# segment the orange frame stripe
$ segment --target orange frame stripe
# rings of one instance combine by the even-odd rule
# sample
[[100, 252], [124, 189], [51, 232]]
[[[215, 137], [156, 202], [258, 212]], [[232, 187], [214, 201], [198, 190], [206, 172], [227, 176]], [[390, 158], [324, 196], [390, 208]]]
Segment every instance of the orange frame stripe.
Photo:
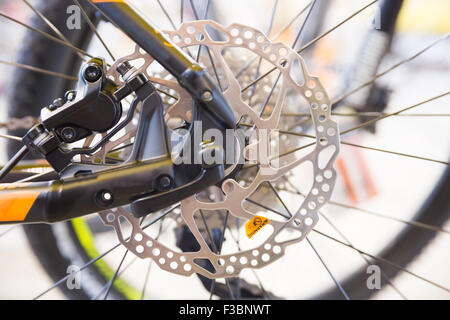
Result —
[[0, 221], [5, 222], [24, 221], [27, 215], [40, 193], [39, 191], [14, 191], [10, 192], [0, 193]]

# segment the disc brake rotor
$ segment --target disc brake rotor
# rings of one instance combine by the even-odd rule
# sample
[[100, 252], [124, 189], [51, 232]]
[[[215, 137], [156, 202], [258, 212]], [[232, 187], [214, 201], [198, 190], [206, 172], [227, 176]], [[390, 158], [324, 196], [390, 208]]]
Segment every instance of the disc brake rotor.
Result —
[[[179, 30], [166, 32], [167, 36], [180, 47], [205, 46], [217, 64], [216, 75], [226, 83], [223, 93], [234, 110], [237, 119], [244, 119], [256, 129], [250, 144], [243, 149], [246, 160], [252, 160], [256, 172], [245, 185], [233, 177], [223, 181], [220, 191], [217, 187], [210, 187], [204, 192], [217, 195], [208, 199], [198, 194], [181, 201], [181, 209], [174, 214], [175, 221], [181, 221], [189, 228], [201, 248], [194, 252], [176, 252], [144, 232], [140, 220], [122, 207], [101, 212], [100, 216], [104, 223], [114, 228], [121, 243], [140, 258], [151, 258], [164, 270], [186, 276], [196, 273], [212, 278], [235, 277], [245, 268], [261, 268], [282, 257], [287, 246], [303, 240], [317, 223], [319, 210], [330, 198], [336, 179], [336, 172], [333, 165], [339, 151], [339, 132], [337, 124], [330, 118], [330, 100], [318, 78], [309, 75], [302, 58], [293, 49], [282, 43], [272, 43], [261, 31], [237, 23], [224, 27], [212, 21], [207, 20], [184, 23]], [[264, 183], [275, 181], [288, 174], [291, 170], [305, 163], [311, 163], [313, 182], [298, 210], [285, 221], [271, 220], [272, 232], [260, 243], [249, 249], [227, 254], [218, 254], [211, 249], [201, 232], [204, 226], [196, 216], [197, 212], [228, 212], [231, 219], [250, 220], [257, 215], [244, 206], [244, 202]], [[289, 127], [281, 119], [282, 110], [290, 107], [286, 105], [286, 98], [296, 94], [306, 100], [315, 133], [315, 143], [301, 149], [312, 150], [297, 158], [288, 152], [277, 165], [273, 165], [278, 156], [252, 152], [256, 149], [268, 150], [274, 138], [283, 134], [276, 130]], [[271, 79], [276, 81], [276, 89], [273, 93], [276, 98], [265, 102], [271, 106], [268, 113], [261, 112], [247, 103], [249, 96], [241, 93], [242, 86], [234, 74], [231, 60], [223, 52], [237, 48], [245, 49], [276, 68]], [[175, 116], [190, 121], [192, 102], [190, 96], [169, 76], [160, 77], [151, 71], [153, 59], [137, 47], [134, 53], [120, 59], [111, 67], [109, 76], [119, 84], [123, 82], [115, 71], [115, 66], [125, 61], [141, 61], [137, 69], [147, 75], [157, 88], [163, 88], [178, 98], [166, 112], [166, 121]], [[128, 128], [127, 133], [100, 152], [103, 160], [107, 152], [116, 146], [131, 139], [134, 128]], [[132, 228], [130, 237], [124, 237], [123, 220], [128, 221]], [[295, 231], [296, 236], [287, 240], [279, 236], [282, 231]], [[206, 269], [197, 261], [209, 261], [215, 272]], [[264, 102], [266, 96], [259, 93], [254, 95], [255, 101]], [[285, 150], [289, 143], [278, 141], [280, 151]], [[254, 78], [254, 69], [250, 69], [245, 77]], [[259, 154], [255, 159], [249, 154]]]

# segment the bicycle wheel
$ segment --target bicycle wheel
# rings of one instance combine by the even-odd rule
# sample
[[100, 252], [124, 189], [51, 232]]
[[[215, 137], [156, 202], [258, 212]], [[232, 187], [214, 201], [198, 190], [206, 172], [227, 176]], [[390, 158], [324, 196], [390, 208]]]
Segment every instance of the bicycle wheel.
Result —
[[[65, 80], [42, 75], [29, 71], [17, 72], [16, 83], [22, 86], [22, 90], [17, 90], [15, 96], [21, 98], [12, 99], [10, 116], [19, 117], [27, 115], [36, 115], [42, 105], [48, 104], [49, 100], [56, 96], [61, 96], [63, 90], [70, 88], [70, 84]], [[63, 227], [58, 227], [60, 231], [48, 226], [26, 226], [31, 244], [35, 247], [44, 266], [53, 277], [55, 281], [63, 277], [69, 264], [64, 258], [68, 253], [64, 253], [60, 246], [55, 246], [55, 234], [59, 232], [58, 240], [62, 240], [61, 236]], [[417, 256], [435, 234], [435, 232], [425, 232], [414, 226], [406, 225], [398, 237], [394, 238], [386, 250], [376, 255], [390, 261], [394, 261], [401, 266], [405, 266]], [[55, 71], [75, 75], [79, 65], [79, 61], [72, 51], [46, 40], [40, 52], [28, 49], [33, 45], [25, 45], [25, 51], [30, 56], [22, 58], [21, 63], [32, 65], [47, 69], [55, 66], [52, 57], [46, 53], [51, 52], [59, 57], [63, 57], [61, 66], [56, 66]], [[448, 169], [436, 184], [431, 196], [414, 219], [425, 224], [440, 227], [448, 220], [448, 201], [444, 198], [448, 188]], [[84, 265], [82, 261], [86, 262], [96, 257], [86, 242], [80, 239], [82, 230], [90, 234], [86, 230], [86, 225], [79, 221], [74, 224], [69, 223], [64, 226], [65, 230], [64, 237], [70, 239], [72, 248], [76, 248], [75, 255], [73, 250], [70, 264]], [[342, 285], [351, 298], [365, 298], [374, 292], [367, 289], [363, 280], [367, 278], [366, 270], [356, 270]], [[84, 295], [79, 296], [79, 292], [71, 297], [92, 298], [98, 296], [98, 288], [102, 289], [114, 272], [102, 272], [99, 267], [94, 273], [94, 278], [90, 283], [98, 284], [91, 289], [85, 289]], [[121, 297], [134, 298], [138, 297], [137, 291], [120, 282], [115, 282], [114, 290], [109, 297]], [[76, 38], [70, 38], [66, 35], [71, 42], [78, 47], [86, 48], [92, 33], [87, 25], [83, 25], [82, 32], [76, 32]], [[51, 84], [44, 94], [39, 93], [43, 103], [37, 103], [37, 93], [33, 94], [31, 89], [29, 97], [22, 94], [23, 83], [29, 84], [30, 88], [35, 88], [38, 82]], [[68, 4], [61, 1], [54, 4], [47, 2], [40, 9], [46, 16], [51, 17], [50, 13], [65, 10]], [[400, 269], [381, 265], [388, 279], [393, 278]], [[64, 15], [55, 15], [55, 19], [49, 19], [58, 27], [62, 29], [66, 22]], [[50, 31], [42, 21], [38, 20], [34, 24], [42, 30]], [[29, 35], [31, 43], [41, 41], [40, 35]], [[325, 297], [342, 297], [340, 290], [333, 290], [337, 295], [325, 294]], [[53, 248], [53, 252], [46, 249], [50, 244]], [[62, 263], [55, 263], [55, 252], [58, 257], [57, 261]], [[67, 290], [68, 294], [73, 295], [74, 291]], [[182, 239], [186, 239], [189, 235], [182, 235]], [[227, 291], [221, 295], [226, 298]], [[21, 108], [16, 107], [19, 101]], [[16, 131], [12, 134], [21, 134]], [[90, 8], [88, 4], [84, 7]]]

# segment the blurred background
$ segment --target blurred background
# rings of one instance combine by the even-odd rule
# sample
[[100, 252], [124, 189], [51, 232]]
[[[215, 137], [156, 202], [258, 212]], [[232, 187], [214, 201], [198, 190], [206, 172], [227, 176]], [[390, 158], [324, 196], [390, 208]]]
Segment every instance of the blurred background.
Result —
[[[355, 246], [368, 252], [375, 253], [388, 246], [405, 227], [404, 223], [382, 218], [367, 212], [379, 213], [405, 221], [414, 220], [416, 213], [436, 187], [447, 166], [450, 153], [449, 96], [419, 107], [409, 112], [411, 116], [393, 117], [377, 124], [376, 133], [365, 131], [346, 136], [346, 142], [439, 160], [432, 162], [343, 145], [338, 162], [338, 181], [332, 197], [333, 202], [346, 203], [347, 207], [328, 205], [323, 211], [335, 220]], [[393, 112], [448, 91], [450, 87], [450, 40], [447, 38], [408, 63], [378, 80], [377, 84], [389, 88], [390, 94], [385, 112]], [[361, 46], [377, 12], [375, 6], [363, 12], [322, 39], [305, 57], [310, 73], [318, 76], [333, 99], [346, 91], [346, 75], [354, 69]], [[406, 0], [400, 16], [391, 50], [384, 59], [378, 71], [383, 71], [398, 62], [410, 57], [450, 31], [450, 2], [445, 0]], [[0, 299], [31, 299], [54, 283], [42, 267], [27, 240], [21, 227], [0, 226]], [[280, 284], [287, 291], [299, 289], [295, 298], [307, 298], [334, 285], [326, 271], [312, 254], [310, 248], [303, 242], [288, 249], [286, 257], [257, 273], [271, 285]], [[439, 231], [426, 229], [421, 232], [433, 232], [437, 235], [406, 269], [446, 288], [450, 287], [450, 260], [449, 239], [450, 220]], [[26, 28], [0, 16], [0, 123], [7, 123], [8, 96], [15, 68], [4, 63], [17, 61]], [[237, 21], [266, 31], [274, 2], [270, 0], [224, 1], [213, 1], [215, 14], [223, 25]], [[196, 277], [185, 278], [167, 274], [154, 266], [146, 298], [208, 298], [209, 294], [201, 291], [201, 284]], [[338, 280], [348, 276], [349, 266], [356, 269], [365, 265], [358, 254], [313, 234], [310, 238]], [[410, 299], [450, 299], [450, 293], [405, 272], [401, 272], [391, 281]], [[322, 31], [328, 30], [370, 1], [350, 0], [336, 0], [331, 3], [321, 27]], [[273, 21], [272, 35], [276, 34], [308, 2], [280, 0]], [[161, 28], [169, 30], [173, 28], [156, 0], [132, 1], [147, 17]], [[106, 43], [111, 44], [117, 57], [132, 52], [132, 44], [121, 35], [115, 33], [109, 24], [98, 26]], [[0, 0], [0, 12], [28, 24], [34, 13], [20, 0]], [[140, 283], [136, 275], [144, 276], [148, 261], [134, 264], [122, 277], [132, 285]], [[169, 16], [173, 17], [176, 25], [180, 25], [180, 0], [168, 0], [163, 2]], [[94, 244], [101, 253], [115, 243], [113, 232], [97, 236]], [[301, 23], [301, 18], [281, 34], [277, 40], [291, 44]], [[378, 299], [400, 299], [398, 293], [389, 286], [385, 286], [371, 298]], [[124, 251], [110, 254], [105, 260], [110, 264], [116, 266]], [[42, 299], [66, 299], [58, 288], [45, 295]], [[94, 38], [90, 50], [101, 56], [106, 56], [106, 52]], [[339, 237], [322, 219], [317, 228]], [[195, 19], [187, 0], [184, 11], [186, 21]], [[336, 117], [342, 129], [355, 125], [350, 120]], [[0, 151], [0, 163], [8, 160], [6, 152]], [[362, 213], [349, 207], [363, 208], [367, 213]], [[204, 7], [204, 1], [197, 0], [199, 7]], [[0, 150], [5, 150], [5, 144], [0, 142]], [[165, 288], [178, 288], [174, 292]], [[28, 1], [33, 5], [39, 1]], [[448, 217], [450, 212], [442, 212]]]

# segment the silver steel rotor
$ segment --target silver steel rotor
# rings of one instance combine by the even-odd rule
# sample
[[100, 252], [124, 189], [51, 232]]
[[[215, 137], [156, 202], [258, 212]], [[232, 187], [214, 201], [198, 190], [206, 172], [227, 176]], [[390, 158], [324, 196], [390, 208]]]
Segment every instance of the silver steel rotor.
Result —
[[[223, 92], [236, 114], [237, 119], [247, 119], [255, 128], [256, 135], [251, 144], [245, 148], [245, 156], [256, 163], [257, 172], [247, 184], [243, 185], [234, 179], [226, 179], [222, 184], [219, 197], [215, 197], [215, 201], [206, 201], [197, 195], [192, 196], [182, 201], [180, 211], [175, 217], [178, 221], [182, 220], [189, 228], [200, 246], [200, 250], [196, 252], [178, 252], [161, 243], [143, 231], [139, 220], [124, 208], [118, 208], [101, 212], [100, 216], [105, 224], [114, 228], [122, 244], [128, 249], [141, 258], [151, 258], [163, 269], [173, 273], [188, 276], [194, 273], [201, 274], [209, 278], [236, 277], [244, 268], [261, 268], [277, 260], [283, 256], [286, 247], [303, 240], [317, 223], [319, 210], [330, 198], [336, 179], [336, 172], [333, 166], [339, 151], [340, 144], [338, 126], [331, 118], [331, 109], [330, 100], [318, 78], [309, 75], [302, 57], [284, 43], [273, 43], [261, 32], [253, 28], [236, 23], [225, 28], [212, 20], [185, 22], [178, 30], [165, 32], [174, 43], [184, 48], [201, 45], [207, 47], [216, 61], [221, 74], [227, 85]], [[200, 211], [227, 211], [235, 220], [248, 221], [257, 215], [244, 206], [244, 202], [264, 183], [278, 180], [303, 163], [310, 163], [312, 168], [313, 183], [297, 211], [286, 221], [271, 220], [270, 224], [273, 230], [263, 242], [250, 249], [226, 254], [218, 254], [212, 251], [201, 232], [199, 220], [195, 215]], [[280, 75], [275, 99], [268, 115], [264, 115], [247, 103], [248, 96], [244, 97], [241, 92], [242, 88], [223, 54], [224, 49], [243, 48], [257, 55], [277, 68]], [[306, 99], [311, 114], [312, 126], [315, 132], [315, 144], [311, 145], [311, 150], [300, 157], [286, 156], [276, 166], [273, 161], [279, 158], [263, 154], [252, 160], [247, 154], [254, 154], [253, 149], [269, 149], [268, 145], [274, 135], [280, 135], [281, 113], [286, 107], [286, 97], [295, 93]], [[174, 80], [155, 77], [151, 70], [153, 59], [137, 47], [134, 53], [118, 60], [110, 69], [110, 75], [118, 83], [122, 82], [114, 67], [125, 61], [141, 60], [138, 70], [146, 74], [151, 81], [172, 91], [178, 98], [167, 112], [167, 118], [176, 117], [188, 119], [192, 104], [190, 97]], [[124, 218], [133, 226], [130, 239], [124, 237], [121, 222]], [[197, 263], [198, 259], [208, 260], [215, 269], [215, 273], [210, 272]], [[285, 240], [278, 237], [283, 231], [295, 231], [296, 237]], [[220, 40], [209, 31], [211, 26], [220, 36]]]

